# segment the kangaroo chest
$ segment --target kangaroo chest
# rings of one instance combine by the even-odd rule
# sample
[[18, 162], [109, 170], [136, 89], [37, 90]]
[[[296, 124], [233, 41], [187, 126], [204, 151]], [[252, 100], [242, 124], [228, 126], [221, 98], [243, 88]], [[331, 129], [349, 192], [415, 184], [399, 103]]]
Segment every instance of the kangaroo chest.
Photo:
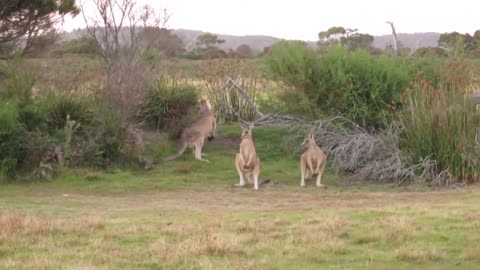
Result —
[[254, 155], [256, 155], [255, 149], [253, 144], [250, 140], [246, 139], [243, 139], [240, 144], [240, 148], [239, 151], [243, 158], [246, 159], [251, 156]]

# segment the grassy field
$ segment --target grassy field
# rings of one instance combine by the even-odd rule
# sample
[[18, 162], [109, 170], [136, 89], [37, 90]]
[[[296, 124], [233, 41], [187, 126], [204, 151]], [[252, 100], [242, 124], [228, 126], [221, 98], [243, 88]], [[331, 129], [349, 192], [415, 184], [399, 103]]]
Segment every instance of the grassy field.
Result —
[[[234, 166], [234, 156], [238, 146], [240, 129], [236, 127], [222, 127], [217, 138], [204, 149], [211, 164], [195, 161], [189, 151], [177, 161], [165, 164], [151, 171], [119, 171], [99, 172], [83, 169], [65, 172], [53, 182], [13, 183], [5, 182], [0, 185], [0, 269], [477, 269], [480, 264], [480, 189], [475, 186], [462, 189], [445, 189], [435, 190], [412, 186], [395, 189], [387, 185], [354, 185], [330, 172], [324, 177], [329, 189], [316, 189], [313, 179], [307, 182], [307, 188], [299, 188], [298, 158], [285, 149], [285, 130], [257, 127], [253, 132], [258, 151], [263, 163], [261, 178], [272, 179], [273, 183], [264, 185], [259, 192], [252, 192], [250, 188], [233, 188], [238, 179]], [[164, 155], [173, 148], [158, 145], [158, 155]]]

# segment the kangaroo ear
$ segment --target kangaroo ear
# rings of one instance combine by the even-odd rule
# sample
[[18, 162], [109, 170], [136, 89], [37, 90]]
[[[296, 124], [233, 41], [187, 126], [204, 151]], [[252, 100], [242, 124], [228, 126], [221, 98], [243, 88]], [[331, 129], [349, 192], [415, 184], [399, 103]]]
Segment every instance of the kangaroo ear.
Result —
[[248, 129], [252, 129], [254, 127], [254, 123], [250, 123], [248, 127], [250, 128]]

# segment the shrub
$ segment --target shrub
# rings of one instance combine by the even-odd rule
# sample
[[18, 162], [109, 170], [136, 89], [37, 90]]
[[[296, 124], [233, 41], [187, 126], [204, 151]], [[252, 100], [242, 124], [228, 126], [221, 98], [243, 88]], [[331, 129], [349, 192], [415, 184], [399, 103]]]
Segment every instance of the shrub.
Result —
[[317, 90], [320, 84], [320, 67], [318, 59], [318, 56], [315, 51], [302, 42], [298, 41], [281, 41], [273, 46], [271, 51], [265, 58], [268, 69], [273, 78], [297, 89], [308, 95]]
[[18, 162], [18, 158], [21, 152], [21, 142], [24, 130], [22, 125], [19, 121], [20, 117], [18, 109], [15, 103], [11, 101], [1, 101], [0, 104], [0, 174], [8, 175], [12, 175], [15, 171]]
[[95, 55], [99, 55], [101, 49], [99, 45], [96, 40], [90, 37], [81, 37], [66, 41], [60, 44], [58, 48], [56, 49], [54, 53], [59, 55], [68, 54], [78, 54]]
[[42, 125], [44, 121], [44, 118], [42, 112], [38, 110], [33, 98], [32, 90], [34, 81], [31, 77], [17, 73], [15, 66], [10, 73], [9, 79], [5, 81], [4, 85], [0, 92], [0, 99], [7, 100], [14, 102], [18, 110], [19, 116], [19, 121], [24, 125], [26, 129], [30, 131]]
[[90, 96], [78, 95], [66, 92], [50, 91], [39, 97], [39, 105], [45, 116], [49, 132], [53, 133], [57, 130], [65, 128], [67, 116], [68, 115], [70, 119], [80, 124], [80, 130], [82, 130], [86, 127], [92, 125], [95, 116], [94, 107], [94, 98]]
[[98, 168], [104, 168], [114, 163], [121, 163], [127, 160], [129, 154], [126, 150], [125, 146], [127, 142], [127, 129], [122, 125], [122, 121], [106, 106], [101, 106], [105, 104], [98, 103], [97, 109], [94, 121], [88, 131], [87, 139], [83, 142], [88, 146], [84, 148], [83, 158], [83, 165]]
[[192, 85], [180, 84], [166, 78], [160, 78], [153, 83], [150, 89], [147, 93], [144, 99], [140, 104], [139, 109], [136, 115], [142, 122], [148, 126], [161, 130], [167, 130], [172, 137], [178, 137], [182, 128], [190, 121], [193, 113], [193, 109], [197, 103], [198, 99], [197, 89]]
[[469, 102], [464, 89], [450, 90], [443, 88], [434, 88], [431, 83], [420, 80], [413, 83], [409, 90], [404, 95], [404, 110], [399, 112], [399, 117], [404, 128], [401, 138], [401, 147], [409, 156], [412, 163], [424, 158], [435, 160], [437, 164], [437, 172], [444, 171], [449, 173], [456, 179], [462, 181], [476, 181], [475, 176], [480, 170], [478, 137], [480, 122], [480, 118], [476, 110]]
[[364, 51], [349, 52], [347, 49], [338, 47], [330, 50], [320, 58], [319, 88], [313, 98], [322, 111], [330, 115], [341, 114], [364, 127], [375, 128], [383, 127], [385, 120], [391, 118], [391, 113], [399, 104], [400, 96], [406, 88], [410, 79], [408, 70], [399, 65], [398, 59], [383, 55], [378, 57], [373, 56]]
[[408, 85], [410, 77], [409, 70], [404, 68], [397, 62], [402, 59], [383, 55], [378, 57], [372, 56], [368, 52], [360, 50], [350, 52], [346, 48], [338, 47], [331, 48], [321, 55], [317, 54], [311, 49], [299, 42], [283, 42], [273, 46], [272, 51], [266, 58], [266, 63], [273, 77], [293, 87], [298, 91], [303, 92], [310, 101], [311, 112], [315, 112], [315, 107], [325, 114], [330, 115], [341, 114], [365, 127], [382, 127], [385, 119], [391, 116], [391, 112], [398, 104], [401, 94]]

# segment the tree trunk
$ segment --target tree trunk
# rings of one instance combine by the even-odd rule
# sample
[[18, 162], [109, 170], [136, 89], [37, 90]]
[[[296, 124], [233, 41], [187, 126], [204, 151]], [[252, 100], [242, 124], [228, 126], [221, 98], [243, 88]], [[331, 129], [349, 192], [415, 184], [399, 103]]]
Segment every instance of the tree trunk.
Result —
[[387, 23], [391, 26], [393, 39], [393, 49], [395, 54], [398, 54], [398, 40], [395, 28], [393, 22], [386, 21], [388, 22], [385, 23]]

